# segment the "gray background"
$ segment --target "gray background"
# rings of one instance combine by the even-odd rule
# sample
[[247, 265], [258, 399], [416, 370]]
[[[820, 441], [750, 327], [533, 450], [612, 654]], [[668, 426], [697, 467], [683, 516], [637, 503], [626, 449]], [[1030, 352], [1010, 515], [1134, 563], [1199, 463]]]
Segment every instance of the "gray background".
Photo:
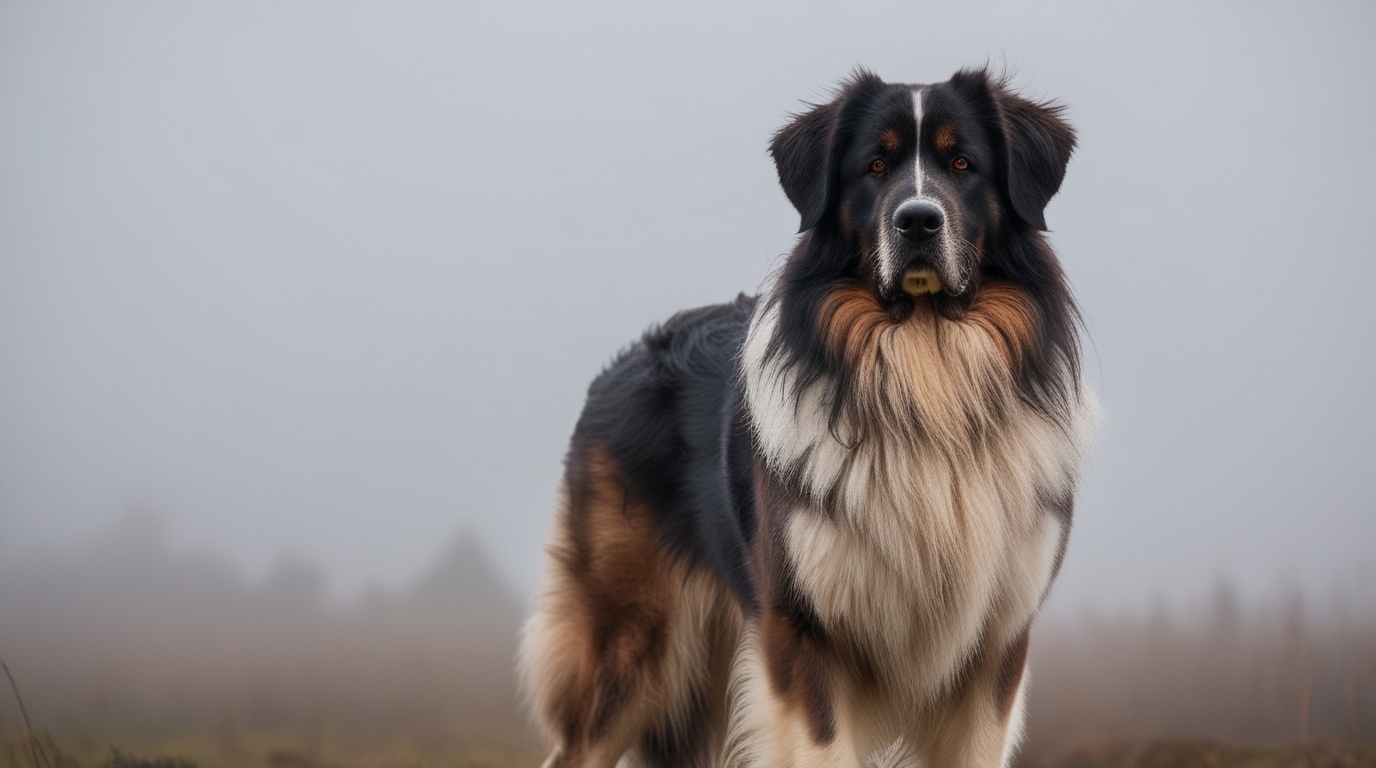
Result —
[[857, 64], [897, 81], [935, 82], [964, 65], [1007, 64], [1030, 95], [1064, 100], [1082, 141], [1047, 220], [1086, 314], [1088, 368], [1109, 415], [1080, 497], [1076, 531], [1054, 604], [1116, 610], [1199, 596], [1225, 578], [1255, 598], [1281, 587], [1319, 593], [1372, 575], [1376, 502], [1376, 342], [1371, 235], [1376, 10], [1369, 4], [933, 4], [704, 2], [651, 8], [643, 4], [278, 4], [0, 4], [0, 565], [17, 566], [79, 546], [139, 509], [162, 517], [174, 548], [217, 553], [257, 580], [284, 556], [321, 563], [339, 599], [413, 579], [464, 528], [479, 534], [519, 594], [533, 588], [565, 440], [590, 377], [646, 325], [681, 309], [753, 291], [790, 247], [796, 223], [764, 150], [770, 133]]

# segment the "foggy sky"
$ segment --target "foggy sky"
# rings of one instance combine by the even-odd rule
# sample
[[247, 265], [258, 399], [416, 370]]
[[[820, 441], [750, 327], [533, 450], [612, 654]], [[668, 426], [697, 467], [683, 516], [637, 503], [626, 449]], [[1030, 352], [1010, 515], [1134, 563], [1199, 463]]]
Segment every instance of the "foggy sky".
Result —
[[342, 594], [413, 579], [465, 527], [482, 536], [519, 592], [533, 588], [565, 444], [589, 380], [621, 345], [677, 310], [753, 292], [791, 245], [797, 224], [764, 149], [771, 132], [858, 64], [894, 81], [937, 82], [961, 66], [1008, 63], [1029, 95], [1065, 101], [1081, 144], [1047, 219], [1086, 316], [1088, 371], [1109, 413], [1081, 494], [1057, 604], [1120, 607], [1201, 593], [1225, 577], [1255, 596], [1290, 581], [1316, 591], [1376, 568], [1376, 333], [1371, 240], [1376, 13], [1369, 4], [1154, 4], [1140, 8], [1061, 3], [607, 4], [438, 4], [238, 3], [223, 7], [174, 4], [0, 4], [0, 566], [77, 546], [134, 509], [160, 513], [179, 547], [216, 550], [257, 576], [286, 556], [321, 562]]

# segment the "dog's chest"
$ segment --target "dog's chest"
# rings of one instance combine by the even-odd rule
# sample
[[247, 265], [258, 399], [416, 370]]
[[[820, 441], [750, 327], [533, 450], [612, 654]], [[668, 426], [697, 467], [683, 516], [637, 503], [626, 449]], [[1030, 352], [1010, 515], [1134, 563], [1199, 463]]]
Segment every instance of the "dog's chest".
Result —
[[907, 683], [932, 692], [944, 685], [981, 642], [1005, 643], [1024, 629], [1039, 606], [1055, 570], [1068, 528], [1070, 504], [1083, 450], [1098, 410], [1092, 394], [1084, 387], [1061, 421], [1024, 403], [1012, 391], [989, 393], [998, 403], [965, 403], [966, 413], [985, 405], [990, 416], [962, 442], [927, 436], [881, 420], [849, 433], [865, 435], [856, 443], [841, 442], [851, 425], [828, 423], [827, 381], [801, 388], [791, 369], [771, 364], [757, 346], [756, 327], [744, 350], [749, 404], [759, 443], [773, 471], [796, 480], [804, 497], [782, 522], [782, 538], [794, 581], [828, 629], [853, 639], [880, 666], [899, 666]]
[[855, 446], [845, 472], [855, 476], [835, 478], [848, 488], [845, 501], [828, 509], [816, 501], [801, 503], [784, 522], [784, 542], [795, 581], [825, 625], [861, 643], [881, 664], [887, 662], [932, 678], [912, 682], [935, 687], [956, 670], [980, 641], [1006, 642], [1022, 630], [1038, 608], [1053, 575], [1069, 524], [1067, 503], [1074, 477], [1073, 448], [1054, 426], [1040, 420], [1010, 427], [1009, 432], [968, 457], [943, 456], [929, 447]]

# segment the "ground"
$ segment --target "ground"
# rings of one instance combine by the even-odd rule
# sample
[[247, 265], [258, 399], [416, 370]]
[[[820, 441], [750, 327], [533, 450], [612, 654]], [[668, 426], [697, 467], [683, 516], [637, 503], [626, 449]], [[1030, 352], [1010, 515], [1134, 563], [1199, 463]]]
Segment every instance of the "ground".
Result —
[[[402, 742], [343, 751], [339, 746], [297, 734], [261, 734], [243, 739], [231, 755], [215, 738], [184, 738], [124, 749], [93, 739], [69, 739], [56, 743], [44, 733], [32, 743], [20, 737], [0, 741], [0, 768], [34, 768], [36, 759], [39, 768], [536, 768], [541, 760], [531, 746], [454, 746], [425, 749]], [[1193, 741], [1120, 742], [1086, 743], [1060, 759], [1029, 764], [1024, 768], [1359, 768], [1376, 767], [1376, 746], [1357, 742], [1317, 741], [1307, 745], [1235, 746]]]

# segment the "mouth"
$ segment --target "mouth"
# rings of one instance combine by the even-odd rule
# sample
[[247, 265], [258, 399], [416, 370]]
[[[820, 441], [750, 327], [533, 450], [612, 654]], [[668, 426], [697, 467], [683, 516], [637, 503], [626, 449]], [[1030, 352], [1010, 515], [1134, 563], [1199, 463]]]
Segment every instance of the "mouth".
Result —
[[904, 273], [901, 279], [900, 288], [905, 294], [914, 297], [939, 294], [943, 288], [940, 278], [935, 270], [928, 268], [909, 267]]

